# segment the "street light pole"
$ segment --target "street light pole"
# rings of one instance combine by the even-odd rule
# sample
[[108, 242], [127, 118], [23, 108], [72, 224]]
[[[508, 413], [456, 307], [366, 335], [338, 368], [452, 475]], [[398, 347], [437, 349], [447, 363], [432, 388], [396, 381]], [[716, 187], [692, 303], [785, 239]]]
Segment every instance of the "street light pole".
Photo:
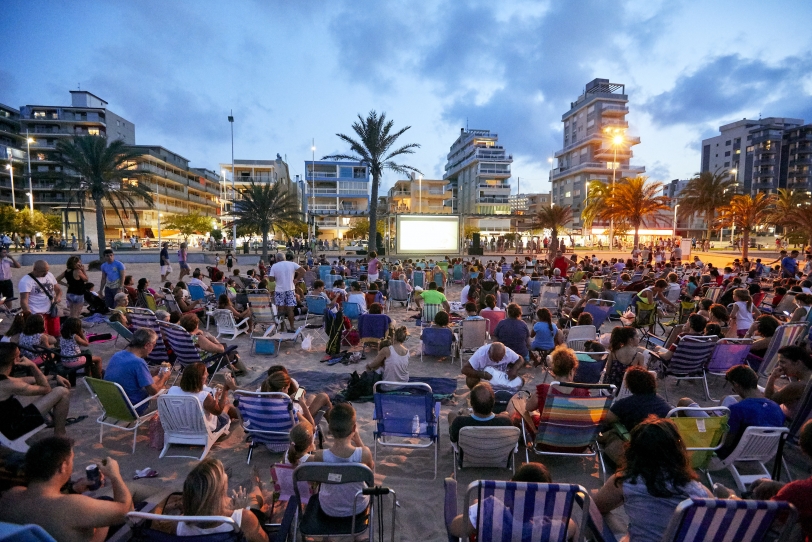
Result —
[[234, 134], [233, 129], [234, 123], [233, 110], [231, 110], [228, 118], [231, 128], [231, 153], [232, 171], [231, 169], [232, 177], [232, 209], [231, 213], [232, 217], [232, 248], [236, 255], [237, 247], [236, 243], [237, 229], [235, 218], [236, 189], [235, 178], [234, 153]]
[[[310, 199], [312, 207], [310, 210], [309, 214], [312, 221], [312, 225], [310, 239], [311, 251], [315, 246], [315, 237], [316, 233], [315, 231], [316, 227], [315, 222], [315, 196], [314, 192], [315, 180], [315, 140], [313, 137], [311, 149], [312, 155], [310, 178]], [[336, 220], [338, 220], [338, 215], [336, 215]]]
[[673, 227], [672, 234], [672, 247], [676, 241], [676, 236], [677, 214], [677, 210], [680, 204], [675, 204], [674, 211]]
[[[737, 168], [734, 168], [729, 171], [734, 175], [734, 191], [735, 193], [737, 182], [737, 175], [738, 171]], [[734, 243], [735, 227], [735, 222], [732, 226], [731, 231], [731, 245], [735, 244]]]
[[32, 177], [32, 173], [30, 155], [30, 143], [34, 141], [32, 137], [31, 139], [28, 134], [28, 130], [26, 130], [27, 153], [28, 169], [28, 177], [29, 191], [31, 195], [29, 199], [30, 203], [30, 211], [33, 217], [33, 198]]
[[419, 214], [422, 214], [422, 175], [419, 175], [419, 190], [418, 188], [419, 194]]
[[9, 170], [10, 174], [11, 189], [12, 199], [12, 205], [15, 210], [16, 210], [16, 206], [14, 186], [13, 166], [13, 162], [5, 166]]

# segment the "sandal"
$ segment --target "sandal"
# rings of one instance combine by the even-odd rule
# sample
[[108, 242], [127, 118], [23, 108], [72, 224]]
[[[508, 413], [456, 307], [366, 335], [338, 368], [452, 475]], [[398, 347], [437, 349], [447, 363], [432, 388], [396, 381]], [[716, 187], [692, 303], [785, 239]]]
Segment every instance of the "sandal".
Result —
[[80, 415], [82, 416], [74, 417], [70, 417], [66, 419], [66, 426], [72, 425], [76, 423], [78, 423], [84, 420], [89, 417], [86, 415]]

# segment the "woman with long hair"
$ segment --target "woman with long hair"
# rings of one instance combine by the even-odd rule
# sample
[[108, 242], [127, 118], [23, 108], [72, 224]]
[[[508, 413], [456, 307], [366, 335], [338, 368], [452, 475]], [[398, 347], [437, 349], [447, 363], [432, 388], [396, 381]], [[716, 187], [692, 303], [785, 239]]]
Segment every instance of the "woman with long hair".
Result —
[[[79, 318], [85, 303], [84, 297], [88, 280], [83, 264], [79, 256], [70, 256], [66, 263], [66, 268], [63, 273], [56, 277], [57, 282], [67, 285], [66, 301], [68, 306], [70, 317]], [[64, 278], [65, 282], [61, 282]]]
[[236, 322], [241, 322], [244, 318], [249, 318], [247, 322], [242, 325], [246, 325], [249, 334], [253, 333], [253, 321], [251, 308], [247, 307], [244, 311], [241, 312], [235, 308], [227, 294], [221, 294], [218, 298], [218, 309], [229, 310], [232, 314]]
[[224, 376], [225, 385], [216, 390], [206, 385], [208, 374], [206, 367], [203, 363], [193, 363], [184, 369], [178, 386], [173, 386], [168, 390], [167, 395], [172, 396], [190, 395], [196, 397], [204, 410], [206, 426], [213, 432], [219, 431], [232, 420], [239, 418], [239, 413], [236, 407], [229, 402], [228, 395], [229, 390], [236, 390], [237, 386], [230, 374]]
[[[267, 376], [260, 389], [261, 392], [275, 392], [289, 394], [289, 390], [291, 385], [291, 379], [289, 375], [286, 371], [277, 371]], [[315, 422], [306, 404], [303, 407], [298, 401], [293, 401], [293, 408], [298, 418], [306, 420], [311, 426], [315, 426]]]
[[594, 501], [600, 512], [605, 514], [623, 505], [629, 518], [629, 542], [657, 541], [661, 539], [677, 505], [685, 499], [693, 498], [712, 498], [710, 491], [701, 484], [691, 466], [688, 454], [674, 423], [667, 419], [660, 419], [652, 415], [632, 429], [620, 469], [609, 478], [597, 494]]
[[627, 368], [631, 366], [646, 366], [645, 350], [639, 346], [639, 339], [637, 329], [630, 327], [615, 327], [612, 331], [610, 337], [609, 353], [606, 364], [606, 376], [605, 383], [614, 385], [619, 389], [622, 383], [624, 374]]
[[382, 341], [376, 358], [366, 366], [366, 369], [372, 371], [382, 368], [383, 380], [397, 382], [409, 382], [409, 376], [408, 368], [409, 358], [409, 350], [404, 344], [408, 338], [409, 334], [406, 326], [399, 326], [394, 333], [394, 343], [391, 343], [387, 340]]

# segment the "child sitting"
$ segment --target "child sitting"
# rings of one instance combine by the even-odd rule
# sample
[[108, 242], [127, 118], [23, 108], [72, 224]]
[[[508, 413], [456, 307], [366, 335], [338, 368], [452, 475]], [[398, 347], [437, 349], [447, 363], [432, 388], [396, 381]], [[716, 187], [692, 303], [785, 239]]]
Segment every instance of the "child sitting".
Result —
[[[70, 317], [64, 320], [61, 327], [60, 349], [61, 351], [62, 363], [65, 367], [72, 368], [80, 367], [84, 366], [86, 373], [95, 378], [102, 378], [102, 359], [98, 356], [94, 356], [90, 350], [86, 348], [89, 347], [89, 342], [86, 338], [83, 331], [81, 319]], [[85, 347], [84, 350], [80, 347]]]
[[295, 467], [307, 461], [315, 448], [314, 441], [314, 434], [312, 426], [307, 420], [303, 420], [292, 428], [289, 435], [290, 443], [288, 450], [284, 453], [283, 464], [289, 464]]
[[57, 343], [56, 338], [46, 333], [44, 319], [41, 314], [31, 314], [26, 320], [21, 334], [19, 340], [19, 346], [24, 349], [33, 347], [52, 348], [56, 347]]

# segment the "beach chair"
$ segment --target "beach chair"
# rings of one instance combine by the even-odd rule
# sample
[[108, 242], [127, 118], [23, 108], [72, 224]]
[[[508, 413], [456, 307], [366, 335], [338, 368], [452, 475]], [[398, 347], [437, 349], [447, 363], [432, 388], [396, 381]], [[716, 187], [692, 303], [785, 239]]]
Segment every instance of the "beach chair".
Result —
[[[189, 395], [179, 395], [173, 396], [163, 395], [158, 398], [158, 406], [159, 418], [164, 431], [164, 445], [159, 457], [189, 457], [202, 461], [219, 437], [229, 432], [229, 424], [224, 425], [219, 431], [211, 431], [206, 424], [203, 408], [197, 397]], [[205, 447], [200, 457], [187, 455], [166, 455], [172, 444], [185, 445], [197, 445]]]
[[463, 280], [463, 268], [462, 264], [455, 264], [453, 270], [453, 276], [452, 281], [456, 284], [462, 284]]
[[[608, 357], [608, 352], [580, 352], [576, 351], [576, 355], [579, 362], [573, 381], [577, 383], [592, 384], [600, 383], [600, 379]], [[544, 364], [545, 370], [545, 380], [546, 378], [546, 363]]]
[[213, 302], [215, 299], [214, 294], [207, 294], [204, 288], [197, 284], [188, 284], [187, 287], [191, 297], [192, 301], [199, 300], [206, 302]]
[[[577, 494], [588, 509], [591, 498], [588, 491], [580, 485], [476, 480], [469, 485], [466, 492], [463, 509], [466, 517], [476, 498], [477, 521], [475, 527], [478, 541], [525, 542], [567, 542], [569, 522], [572, 518], [578, 526], [579, 537], [583, 537], [586, 526], [586, 514], [580, 514], [580, 521], [574, 513]], [[470, 529], [471, 523], [466, 520], [466, 530]], [[473, 533], [466, 532], [467, 537]]]
[[757, 372], [764, 377], [768, 377], [778, 361], [778, 351], [785, 346], [793, 345], [805, 335], [807, 328], [807, 324], [803, 323], [790, 323], [781, 325], [777, 328], [759, 365]]
[[[254, 326], [253, 330], [250, 336], [252, 343], [252, 351], [256, 351], [256, 342], [259, 337], [265, 338], [279, 329], [280, 322], [268, 291], [263, 289], [246, 290], [247, 301], [251, 309]], [[256, 335], [259, 331], [262, 335]]]
[[122, 338], [129, 344], [134, 334], [125, 326], [121, 322], [115, 321], [111, 321], [105, 317], [105, 323], [112, 329], [117, 333], [116, 339], [114, 343], [114, 347], [116, 347], [119, 338]]
[[602, 515], [593, 501], [586, 504], [580, 495], [575, 495], [576, 504], [585, 512], [588, 508], [588, 513], [585, 513], [586, 517], [586, 532], [585, 530], [586, 539], [592, 542], [618, 542], [617, 538]]
[[443, 305], [439, 304], [432, 304], [424, 303], [421, 313], [422, 326], [426, 327], [432, 324], [437, 313], [444, 310]]
[[[685, 380], [699, 380], [703, 382], [706, 399], [710, 400], [710, 393], [708, 387], [705, 368], [712, 356], [719, 338], [715, 336], [690, 336], [683, 336], [672, 355], [671, 359], [667, 361], [661, 360], [662, 366], [660, 373], [660, 378], [665, 379], [670, 375], [678, 381]], [[663, 386], [664, 396], [668, 399], [667, 387]], [[651, 352], [652, 357], [660, 359], [655, 352]]]
[[[278, 356], [283, 342], [290, 342], [295, 344], [297, 340], [302, 341], [304, 340], [304, 336], [303, 331], [305, 327], [301, 326], [293, 332], [278, 332], [271, 336], [256, 337], [252, 337], [254, 348], [254, 352], [259, 353], [268, 353], [268, 350], [272, 350], [272, 356]], [[262, 343], [277, 343], [269, 349], [265, 347], [260, 348], [258, 345]]]
[[137, 329], [143, 327], [153, 330], [157, 335], [157, 341], [152, 351], [146, 358], [147, 363], [153, 365], [169, 361], [169, 356], [159, 323], [153, 311], [147, 309], [135, 308], [127, 308], [126, 311], [133, 328]]
[[332, 272], [332, 267], [328, 265], [320, 265], [318, 268], [319, 278], [328, 286], [332, 286], [332, 282], [328, 283], [327, 281], [328, 277]]
[[689, 454], [692, 469], [704, 472], [707, 477], [707, 469], [715, 451], [723, 446], [728, 427], [729, 408], [719, 406], [707, 408], [691, 407], [679, 407], [673, 409], [665, 416], [675, 424]]
[[[707, 375], [711, 375], [724, 377], [728, 369], [738, 365], [744, 365], [752, 347], [752, 339], [733, 339], [723, 338], [718, 341], [709, 361], [705, 368]], [[716, 399], [710, 399], [716, 401]]]
[[96, 401], [103, 412], [96, 421], [99, 425], [99, 443], [103, 443], [103, 428], [106, 426], [125, 431], [131, 431], [133, 435], [132, 453], [135, 452], [138, 428], [153, 418], [158, 411], [148, 412], [142, 415], [137, 412], [138, 408], [149, 403], [153, 399], [163, 394], [167, 390], [161, 390], [158, 394], [148, 397], [134, 406], [120, 384], [89, 377], [85, 377], [84, 381], [91, 395]]
[[506, 315], [506, 311], [499, 311], [495, 310], [493, 311], [487, 310], [489, 311], [480, 311], [480, 315], [487, 321], [486, 329], [489, 335], [494, 332], [495, 329], [499, 322], [505, 319]]
[[786, 542], [797, 520], [797, 512], [792, 504], [780, 501], [735, 500], [727, 499], [702, 499], [692, 498], [681, 502], [677, 507], [662, 538], [662, 542], [695, 542], [740, 540], [750, 542], [763, 542], [767, 540]]
[[463, 354], [471, 354], [486, 343], [488, 336], [487, 327], [489, 322], [486, 320], [462, 320], [460, 330], [460, 336], [457, 342], [457, 353], [460, 360], [461, 369], [463, 364]]
[[[428, 384], [379, 381], [373, 387], [375, 407], [373, 417], [376, 423], [373, 433], [374, 443], [374, 460], [377, 465], [377, 446], [408, 448], [427, 448], [434, 447], [434, 478], [436, 478], [439, 452], [439, 428], [440, 402], [434, 400], [432, 389]], [[416, 443], [403, 439], [416, 439], [420, 441]]]
[[547, 308], [552, 314], [554, 316], [558, 315], [561, 301], [562, 284], [556, 283], [547, 283], [542, 285], [540, 292], [538, 303], [538, 308]]
[[247, 325], [250, 317], [245, 318], [239, 322], [235, 321], [233, 314], [229, 309], [215, 309], [213, 314], [218, 331], [216, 338], [218, 338], [218, 340], [222, 334], [231, 335], [231, 337], [225, 337], [226, 340], [234, 340], [239, 335], [248, 331]]
[[380, 347], [380, 342], [389, 335], [392, 320], [388, 315], [382, 314], [361, 314], [358, 319], [358, 330], [364, 354], [368, 345], [374, 345], [378, 350]]
[[412, 274], [412, 287], [420, 287], [426, 290], [425, 277], [425, 272], [421, 270], [414, 270]]
[[724, 293], [724, 286], [712, 285], [714, 286], [709, 286], [705, 292], [704, 299], [709, 299], [713, 303], [718, 303], [718, 301]]
[[358, 318], [362, 315], [360, 304], [345, 301], [342, 305], [342, 310], [345, 317], [349, 318], [351, 322], [355, 320], [357, 325]]
[[581, 326], [574, 326], [570, 328], [567, 337], [567, 347], [568, 347], [576, 351], [583, 351], [585, 348], [585, 343], [588, 341], [593, 341], [597, 339], [597, 330], [595, 325], [583, 325]]
[[636, 296], [636, 292], [623, 292], [615, 292], [615, 302], [612, 313], [610, 315], [610, 319], [619, 319], [631, 306]]
[[158, 307], [154, 296], [150, 292], [146, 291], [139, 291], [138, 295], [139, 303], [138, 305], [139, 307], [148, 309], [154, 312], [158, 310]]
[[305, 320], [305, 326], [308, 326], [309, 321], [313, 318], [322, 318], [322, 324], [323, 322], [323, 314], [327, 307], [327, 301], [324, 297], [311, 295], [307, 295], [305, 298], [305, 302], [307, 309], [307, 314]]
[[424, 356], [441, 357], [450, 357], [453, 364], [454, 354], [454, 350], [453, 331], [449, 328], [424, 328], [422, 331], [421, 344], [421, 362], [424, 361]]
[[[530, 449], [536, 454], [581, 457], [596, 457], [601, 475], [605, 482], [605, 466], [601, 449], [597, 442], [597, 436], [612, 403], [616, 390], [613, 385], [561, 383], [554, 381], [549, 385], [574, 388], [586, 388], [592, 393], [606, 393], [606, 395], [579, 397], [549, 394], [543, 407], [535, 441]], [[524, 418], [522, 418], [523, 441], [527, 442], [527, 430]], [[529, 463], [529, 456], [526, 449], [526, 458]]]
[[522, 313], [522, 318], [528, 318], [531, 324], [534, 318], [535, 305], [532, 301], [530, 293], [514, 293], [512, 296], [512, 302], [520, 306]]
[[[712, 484], [710, 472], [724, 470], [728, 470], [735, 481], [738, 491], [742, 493], [747, 491], [749, 485], [756, 480], [763, 478], [771, 479], [770, 471], [765, 467], [765, 462], [772, 461], [781, 461], [785, 470], [789, 471], [784, 458], [777, 455], [779, 445], [789, 433], [789, 428], [783, 427], [763, 427], [751, 426], [746, 428], [734, 450], [724, 459], [714, 456], [707, 466], [707, 475], [710, 483]], [[743, 474], [736, 465], [747, 462], [747, 474]]]
[[391, 312], [392, 303], [397, 302], [401, 303], [401, 306], [405, 306], [408, 308], [411, 298], [411, 294], [408, 289], [405, 281], [401, 280], [390, 280], [388, 284], [388, 292], [389, 296], [386, 300], [387, 306], [387, 312]]
[[[202, 516], [168, 515], [133, 511], [127, 514], [128, 521], [133, 524], [132, 530], [133, 540], [140, 542], [175, 542], [194, 541], [221, 542], [244, 542], [245, 538], [239, 527], [231, 517], [221, 516]], [[181, 522], [188, 523], [207, 523], [218, 522], [222, 525], [231, 525], [231, 531], [201, 536], [180, 536], [176, 535], [177, 524]], [[171, 530], [171, 534], [167, 533], [165, 529]], [[165, 524], [171, 524], [168, 528]]]
[[218, 353], [206, 355], [198, 351], [191, 334], [182, 327], [178, 325], [167, 322], [158, 322], [165, 342], [172, 351], [175, 356], [175, 362], [180, 366], [180, 370], [191, 364], [201, 362], [205, 364], [210, 375], [214, 375], [222, 366], [228, 366], [227, 355], [237, 350], [237, 345], [228, 346], [223, 353]]
[[518, 446], [521, 430], [517, 427], [464, 427], [460, 430], [458, 443], [451, 442], [452, 449], [454, 456], [454, 468], [455, 476], [458, 468], [475, 467], [509, 468], [515, 474], [515, 455], [518, 451]]
[[250, 464], [254, 448], [263, 443], [270, 450], [274, 452], [283, 452], [289, 448], [289, 432], [299, 421], [294, 409], [290, 396], [284, 393], [276, 392], [254, 392], [243, 390], [235, 390], [234, 395], [236, 405], [240, 413], [240, 420], [247, 437], [249, 444], [247, 459], [247, 464]]
[[185, 312], [181, 310], [177, 302], [174, 297], [171, 293], [167, 293], [164, 299], [164, 303], [169, 313], [176, 312], [183, 314], [195, 314], [199, 316], [205, 314], [206, 308], [202, 306], [196, 307], [190, 310]]
[[593, 324], [598, 332], [614, 310], [615, 302], [610, 300], [592, 299], [587, 301], [584, 307], [584, 312], [591, 314], [593, 318]]
[[533, 299], [537, 299], [540, 295], [542, 284], [539, 280], [532, 280], [528, 283], [526, 287], [528, 292]]
[[221, 294], [222, 295], [227, 293], [225, 283], [223, 282], [211, 282], [210, 285], [214, 293], [215, 298], [219, 298]]
[[771, 310], [773, 311], [767, 310], [763, 312], [770, 313], [780, 319], [787, 319], [791, 314], [795, 307], [795, 292], [787, 292], [777, 305]]
[[0, 445], [11, 450], [22, 453], [26, 453], [28, 451], [29, 447], [26, 441], [40, 431], [46, 428], [46, 424], [43, 423], [39, 426], [30, 430], [24, 434], [12, 439], [0, 432]]

